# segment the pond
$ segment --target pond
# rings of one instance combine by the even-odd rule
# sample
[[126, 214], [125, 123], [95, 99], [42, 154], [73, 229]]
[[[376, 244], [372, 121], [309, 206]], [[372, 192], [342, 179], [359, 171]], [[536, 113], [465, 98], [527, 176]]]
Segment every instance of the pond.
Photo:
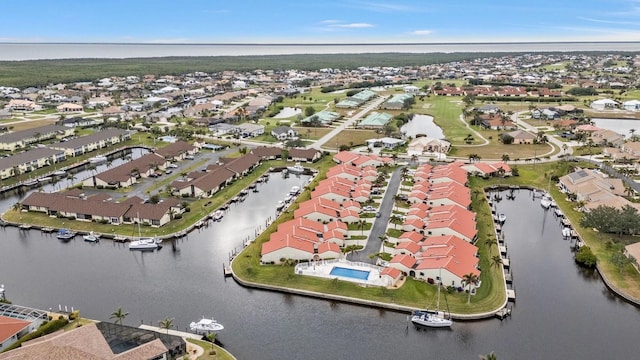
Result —
[[597, 127], [614, 131], [615, 132], [628, 138], [631, 135], [629, 130], [634, 129], [636, 130], [635, 134], [640, 136], [640, 120], [630, 119], [611, 119], [593, 118], [592, 121]]
[[445, 137], [443, 130], [433, 122], [434, 118], [432, 116], [426, 115], [416, 114], [411, 121], [402, 126], [401, 131], [405, 136], [415, 138], [417, 134], [422, 134], [432, 138], [440, 139], [444, 139]]

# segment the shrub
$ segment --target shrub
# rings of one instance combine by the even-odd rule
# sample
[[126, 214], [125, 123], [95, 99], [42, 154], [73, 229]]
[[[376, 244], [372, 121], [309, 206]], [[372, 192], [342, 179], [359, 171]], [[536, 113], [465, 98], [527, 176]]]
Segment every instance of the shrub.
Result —
[[582, 246], [576, 255], [575, 260], [579, 265], [591, 269], [595, 268], [597, 262], [597, 258], [595, 254], [591, 250], [588, 246]]

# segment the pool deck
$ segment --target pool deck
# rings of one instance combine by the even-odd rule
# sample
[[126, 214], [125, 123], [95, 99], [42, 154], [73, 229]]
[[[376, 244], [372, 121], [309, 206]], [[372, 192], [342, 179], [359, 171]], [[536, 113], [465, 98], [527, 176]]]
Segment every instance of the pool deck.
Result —
[[[299, 275], [303, 275], [354, 282], [360, 284], [368, 286], [381, 286], [388, 287], [393, 286], [389, 278], [380, 276], [380, 272], [383, 268], [375, 265], [359, 262], [353, 262], [345, 260], [329, 260], [325, 261], [314, 261], [307, 263], [301, 263], [295, 266], [295, 273]], [[343, 268], [369, 272], [369, 275], [367, 279], [362, 279], [351, 277], [331, 275], [331, 273], [334, 267], [339, 267]]]

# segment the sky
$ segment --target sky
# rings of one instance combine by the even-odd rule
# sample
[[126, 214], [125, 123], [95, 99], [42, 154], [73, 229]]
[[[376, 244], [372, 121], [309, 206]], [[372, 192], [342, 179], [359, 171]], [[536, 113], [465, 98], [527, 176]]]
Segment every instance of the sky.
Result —
[[511, 0], [339, 0], [109, 0], [29, 0], [27, 5], [22, 1], [3, 0], [1, 6], [3, 15], [0, 24], [0, 42], [98, 42], [121, 43], [408, 43], [477, 42], [582, 41], [640, 41], [640, 0], [541, 0], [533, 1]]

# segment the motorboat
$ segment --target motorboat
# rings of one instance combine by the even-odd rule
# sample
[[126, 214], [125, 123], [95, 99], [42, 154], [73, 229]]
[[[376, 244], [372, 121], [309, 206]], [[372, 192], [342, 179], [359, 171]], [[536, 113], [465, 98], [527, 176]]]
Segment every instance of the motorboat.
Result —
[[65, 240], [69, 240], [75, 237], [76, 233], [67, 229], [59, 229], [56, 235], [57, 240], [58, 239]]
[[305, 170], [305, 168], [298, 162], [293, 166], [288, 166], [287, 168], [288, 172], [292, 173], [299, 174], [303, 173]]
[[297, 195], [300, 191], [302, 189], [298, 186], [293, 186], [290, 191], [289, 194], [293, 195]]
[[224, 326], [213, 319], [208, 319], [203, 317], [200, 321], [196, 322], [190, 322], [190, 330], [196, 333], [204, 333], [220, 331], [224, 329]]
[[287, 194], [284, 199], [284, 202], [290, 202], [293, 198], [294, 197], [290, 194]]
[[506, 214], [502, 213], [499, 213], [497, 218], [498, 222], [502, 224], [502, 223], [506, 222]]
[[98, 242], [99, 240], [99, 236], [97, 235], [92, 231], [88, 234], [83, 235], [84, 242], [85, 241], [90, 242]]
[[567, 227], [563, 227], [562, 232], [563, 239], [564, 238], [570, 238], [571, 236], [571, 228]]
[[157, 238], [139, 238], [141, 239], [134, 240], [130, 242], [128, 246], [129, 250], [133, 250], [150, 251], [158, 249], [158, 243], [156, 239]]
[[107, 157], [103, 155], [98, 155], [88, 159], [89, 163], [94, 164], [98, 164], [103, 163], [107, 161]]
[[213, 216], [213, 220], [216, 221], [220, 221], [224, 216], [224, 211], [222, 210], [217, 210], [214, 214]]
[[451, 327], [454, 322], [450, 319], [445, 317], [438, 312], [426, 311], [414, 311], [411, 318], [411, 322], [415, 325], [427, 327], [442, 328], [447, 327]]
[[551, 205], [552, 201], [550, 197], [546, 196], [542, 198], [540, 202], [541, 206], [545, 209], [549, 209], [549, 208]]
[[277, 205], [276, 208], [277, 211], [281, 211], [285, 206], [286, 204], [284, 201], [280, 200], [279, 200]]

